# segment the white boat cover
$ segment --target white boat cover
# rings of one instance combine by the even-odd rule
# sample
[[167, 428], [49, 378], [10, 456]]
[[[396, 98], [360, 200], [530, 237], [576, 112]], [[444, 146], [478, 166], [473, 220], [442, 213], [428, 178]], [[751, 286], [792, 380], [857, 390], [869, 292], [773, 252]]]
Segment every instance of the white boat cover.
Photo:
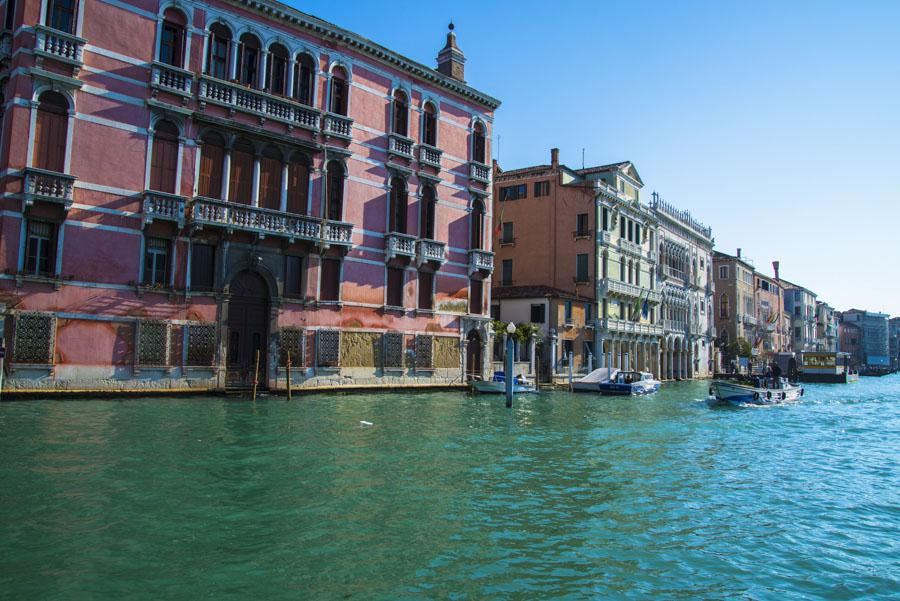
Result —
[[615, 368], [602, 367], [594, 370], [582, 378], [572, 383], [587, 384], [596, 384], [608, 381], [616, 377], [616, 376], [620, 370]]

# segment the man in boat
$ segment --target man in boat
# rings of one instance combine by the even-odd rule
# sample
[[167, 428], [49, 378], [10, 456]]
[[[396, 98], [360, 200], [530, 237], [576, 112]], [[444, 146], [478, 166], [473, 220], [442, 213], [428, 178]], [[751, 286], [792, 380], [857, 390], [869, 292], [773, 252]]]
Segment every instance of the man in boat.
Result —
[[771, 367], [771, 373], [775, 388], [781, 388], [781, 369], [777, 362], [778, 361], [773, 361]]

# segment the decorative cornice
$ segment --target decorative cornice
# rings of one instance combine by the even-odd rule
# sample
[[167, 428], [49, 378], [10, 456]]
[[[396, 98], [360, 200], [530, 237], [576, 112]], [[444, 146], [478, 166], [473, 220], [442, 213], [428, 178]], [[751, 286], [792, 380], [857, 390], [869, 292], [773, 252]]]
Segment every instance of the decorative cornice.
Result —
[[303, 28], [319, 36], [336, 41], [356, 50], [366, 53], [387, 64], [405, 71], [424, 80], [444, 88], [494, 111], [500, 105], [500, 101], [488, 95], [482, 93], [463, 83], [448, 77], [431, 68], [407, 58], [359, 35], [285, 5], [273, 0], [231, 0], [234, 2], [296, 26]]

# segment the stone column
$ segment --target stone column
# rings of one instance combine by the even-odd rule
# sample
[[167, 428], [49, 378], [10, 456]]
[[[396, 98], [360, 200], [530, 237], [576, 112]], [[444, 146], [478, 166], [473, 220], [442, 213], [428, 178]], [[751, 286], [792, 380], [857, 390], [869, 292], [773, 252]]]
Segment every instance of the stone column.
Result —
[[289, 168], [289, 164], [286, 162], [282, 164], [281, 186], [280, 203], [280, 212], [287, 212], [288, 188]]
[[530, 367], [530, 375], [534, 376], [536, 372], [535, 371], [535, 367], [536, 359], [535, 355], [536, 349], [536, 338], [533, 334], [529, 341]]
[[238, 67], [237, 62], [239, 45], [236, 39], [229, 42], [230, 50], [228, 73], [228, 79], [231, 81], [237, 79], [237, 73]]
[[550, 329], [550, 349], [551, 371], [551, 377], [556, 377], [556, 369], [558, 353], [558, 337], [557, 333], [555, 329]]
[[228, 200], [229, 196], [230, 169], [231, 165], [231, 149], [229, 145], [224, 151], [223, 166], [221, 189], [222, 191], [222, 200]]
[[251, 193], [251, 206], [255, 207], [259, 207], [259, 194], [260, 172], [261, 168], [260, 161], [260, 153], [257, 151], [254, 156]]
[[285, 95], [294, 99], [294, 82], [295, 70], [296, 62], [292, 57], [287, 61], [286, 70], [287, 70], [285, 84]]
[[269, 86], [267, 84], [268, 58], [269, 54], [268, 50], [261, 50], [260, 55], [260, 63], [258, 72], [259, 74], [258, 89], [268, 91]]

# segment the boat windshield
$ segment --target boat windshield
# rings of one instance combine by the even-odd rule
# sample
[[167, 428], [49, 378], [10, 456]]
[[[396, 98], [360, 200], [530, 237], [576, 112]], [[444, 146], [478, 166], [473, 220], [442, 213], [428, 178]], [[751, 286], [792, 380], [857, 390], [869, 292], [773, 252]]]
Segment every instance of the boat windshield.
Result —
[[618, 383], [631, 384], [637, 382], [641, 380], [641, 374], [638, 372], [620, 372], [617, 379]]

